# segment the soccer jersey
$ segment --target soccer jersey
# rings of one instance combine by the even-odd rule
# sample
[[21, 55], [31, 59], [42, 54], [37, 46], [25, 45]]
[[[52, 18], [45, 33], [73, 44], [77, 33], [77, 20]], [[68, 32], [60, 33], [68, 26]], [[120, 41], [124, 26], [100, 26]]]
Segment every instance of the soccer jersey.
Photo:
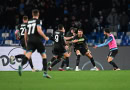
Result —
[[42, 54], [46, 52], [45, 48], [42, 42], [42, 36], [38, 33], [37, 26], [42, 26], [42, 22], [38, 19], [32, 19], [28, 21], [28, 26], [27, 24], [28, 29], [27, 33], [28, 33], [27, 49], [27, 52], [33, 52], [37, 49], [38, 52]]
[[54, 47], [57, 48], [61, 48], [62, 49], [63, 47], [63, 50], [66, 44], [65, 43], [64, 37], [64, 33], [60, 31], [55, 31], [53, 36], [54, 40]]
[[25, 42], [24, 38], [24, 34], [27, 29], [27, 23], [23, 23], [17, 26], [16, 27], [16, 32], [20, 34], [19, 36], [20, 42], [21, 45], [24, 50], [26, 50]]
[[78, 42], [74, 44], [75, 49], [77, 47], [86, 47], [86, 43], [87, 39], [84, 35], [82, 37], [78, 37], [78, 36], [77, 34], [74, 38], [74, 40], [78, 40]]
[[37, 30], [37, 26], [42, 26], [42, 21], [38, 19], [32, 19], [28, 21], [28, 26], [27, 24], [28, 29], [27, 33], [28, 31], [28, 39], [31, 40], [41, 40], [42, 39], [41, 34], [40, 36]]
[[16, 27], [16, 31], [18, 31], [20, 35], [20, 40], [24, 39], [24, 34], [27, 29], [27, 23], [23, 23], [17, 26]]
[[64, 56], [62, 55], [66, 52], [65, 45], [66, 45], [65, 42], [64, 37], [64, 33], [60, 31], [55, 31], [53, 37], [51, 38], [54, 42], [53, 50], [52, 51], [53, 55], [60, 56]]

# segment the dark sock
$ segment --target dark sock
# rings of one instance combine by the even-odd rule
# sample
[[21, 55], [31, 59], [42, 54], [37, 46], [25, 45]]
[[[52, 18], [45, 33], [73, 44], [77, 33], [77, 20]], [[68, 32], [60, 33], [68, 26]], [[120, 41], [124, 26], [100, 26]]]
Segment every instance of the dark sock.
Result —
[[54, 66], [62, 60], [60, 59], [58, 59], [54, 61], [51, 66], [52, 68]]
[[69, 67], [69, 57], [66, 57], [66, 67]]
[[63, 60], [61, 66], [61, 68], [63, 68], [66, 62], [67, 61]]
[[33, 69], [33, 66], [32, 59], [30, 59], [29, 62], [31, 69]]
[[43, 63], [42, 61], [43, 65], [43, 70], [46, 71], [47, 71], [47, 59], [43, 59]]
[[24, 56], [22, 61], [21, 66], [25, 65], [27, 63], [28, 59], [26, 56]]
[[51, 59], [51, 63], [52, 62], [57, 59], [54, 57]]
[[93, 58], [90, 58], [90, 60], [93, 66], [95, 67], [95, 63]]
[[76, 66], [79, 66], [80, 59], [80, 55], [77, 55], [76, 64]]
[[118, 68], [118, 66], [112, 61], [108, 62], [115, 68]]
[[25, 55], [23, 54], [18, 54], [20, 55], [16, 55], [15, 58], [24, 58]]

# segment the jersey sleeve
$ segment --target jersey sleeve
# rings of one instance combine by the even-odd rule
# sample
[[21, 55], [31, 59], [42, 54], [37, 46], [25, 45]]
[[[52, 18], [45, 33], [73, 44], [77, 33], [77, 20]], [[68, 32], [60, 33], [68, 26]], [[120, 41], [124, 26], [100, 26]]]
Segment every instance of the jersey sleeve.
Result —
[[64, 33], [61, 33], [61, 40], [64, 46], [65, 45], [66, 45], [64, 37]]
[[73, 40], [76, 40], [77, 38], [77, 36], [74, 36]]
[[36, 24], [37, 22], [37, 26], [42, 26], [42, 20], [37, 20]]
[[28, 28], [26, 23], [25, 32], [28, 32]]
[[107, 41], [102, 44], [96, 45], [98, 47], [106, 46], [107, 45], [113, 40], [112, 36], [110, 36], [107, 40]]

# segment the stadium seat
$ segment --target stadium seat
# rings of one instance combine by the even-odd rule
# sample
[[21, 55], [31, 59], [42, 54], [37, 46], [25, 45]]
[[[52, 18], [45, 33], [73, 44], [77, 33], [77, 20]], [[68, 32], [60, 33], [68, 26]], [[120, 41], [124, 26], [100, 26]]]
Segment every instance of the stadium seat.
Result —
[[46, 34], [49, 38], [50, 37], [53, 35], [53, 29], [47, 29]]
[[3, 44], [8, 45], [12, 45], [13, 43], [13, 41], [11, 40], [5, 40], [5, 43]]
[[130, 32], [127, 32], [126, 35], [129, 36], [130, 36]]
[[9, 37], [9, 33], [2, 33], [2, 37], [5, 38]]
[[116, 39], [117, 45], [120, 45], [121, 43], [121, 39]]

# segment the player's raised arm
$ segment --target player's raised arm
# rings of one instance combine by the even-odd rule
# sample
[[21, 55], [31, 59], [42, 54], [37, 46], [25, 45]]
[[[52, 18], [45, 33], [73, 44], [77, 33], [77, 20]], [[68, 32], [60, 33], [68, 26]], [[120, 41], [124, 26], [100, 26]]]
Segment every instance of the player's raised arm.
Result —
[[64, 37], [65, 40], [68, 40], [73, 39], [74, 36], [70, 36], [72, 37]]

